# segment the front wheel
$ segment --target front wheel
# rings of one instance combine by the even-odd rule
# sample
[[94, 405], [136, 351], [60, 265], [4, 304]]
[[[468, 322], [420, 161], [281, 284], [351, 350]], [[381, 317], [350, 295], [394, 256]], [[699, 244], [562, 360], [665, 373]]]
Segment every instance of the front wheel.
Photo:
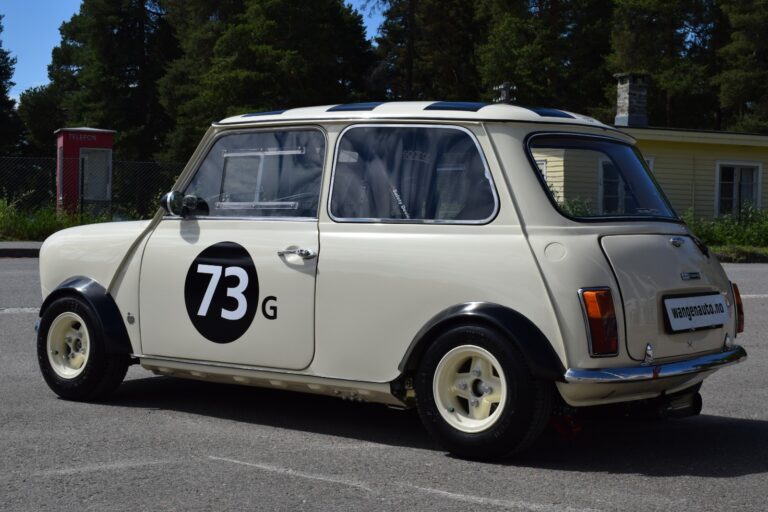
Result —
[[499, 459], [524, 450], [538, 437], [550, 416], [552, 392], [550, 383], [533, 379], [522, 355], [511, 342], [490, 329], [480, 326], [462, 326], [448, 330], [437, 338], [424, 355], [417, 374], [415, 383], [417, 404], [422, 421], [427, 429], [440, 444], [456, 455], [473, 459]]
[[74, 297], [65, 297], [55, 301], [43, 312], [38, 332], [37, 345], [38, 361], [43, 377], [50, 388], [59, 396], [66, 399], [82, 401], [103, 399], [115, 390], [125, 377], [129, 363], [129, 357], [123, 354], [111, 354], [106, 352], [104, 337], [98, 317], [91, 307], [81, 299]]

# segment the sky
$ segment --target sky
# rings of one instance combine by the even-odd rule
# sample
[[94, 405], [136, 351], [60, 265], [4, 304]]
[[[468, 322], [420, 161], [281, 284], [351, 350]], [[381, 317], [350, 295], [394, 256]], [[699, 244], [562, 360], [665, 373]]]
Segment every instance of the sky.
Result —
[[[21, 92], [31, 87], [39, 86], [48, 83], [47, 68], [51, 58], [51, 50], [60, 43], [59, 27], [63, 22], [68, 20], [78, 11], [82, 0], [3, 0], [0, 4], [0, 15], [4, 15], [2, 32], [0, 39], [3, 48], [10, 51], [17, 60], [13, 80], [16, 84], [11, 90], [10, 96], [17, 101]], [[367, 0], [349, 0], [348, 2], [363, 14], [368, 38], [375, 36], [382, 19], [381, 12], [363, 8]]]

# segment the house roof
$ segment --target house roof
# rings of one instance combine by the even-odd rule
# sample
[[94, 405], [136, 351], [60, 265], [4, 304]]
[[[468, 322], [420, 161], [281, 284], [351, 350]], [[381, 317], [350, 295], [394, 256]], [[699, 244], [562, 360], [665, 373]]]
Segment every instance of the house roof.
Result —
[[526, 107], [503, 104], [491, 104], [476, 102], [416, 101], [412, 102], [370, 102], [307, 107], [273, 111], [249, 113], [220, 120], [219, 125], [249, 124], [264, 122], [306, 120], [361, 119], [440, 119], [486, 121], [509, 121], [582, 125], [615, 130], [615, 129], [587, 116], [551, 108]]
[[736, 146], [768, 147], [768, 135], [717, 131], [664, 128], [615, 127], [634, 138], [639, 142], [650, 141], [724, 145]]

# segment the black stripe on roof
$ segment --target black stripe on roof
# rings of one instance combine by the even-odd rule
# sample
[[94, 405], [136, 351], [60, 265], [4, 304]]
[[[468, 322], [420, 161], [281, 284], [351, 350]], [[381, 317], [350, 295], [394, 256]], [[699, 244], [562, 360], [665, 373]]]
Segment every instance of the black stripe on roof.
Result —
[[283, 113], [287, 111], [284, 109], [282, 110], [276, 110], [272, 111], [260, 112], [244, 114], [242, 117], [254, 117], [272, 115], [278, 115]]
[[479, 102], [454, 102], [440, 101], [431, 104], [424, 108], [424, 110], [437, 110], [460, 111], [476, 112], [485, 106], [487, 106], [487, 103]]
[[548, 117], [565, 118], [576, 119], [572, 115], [557, 109], [541, 107], [521, 107], [532, 111], [542, 117]]
[[381, 105], [385, 102], [361, 102], [357, 103], [342, 104], [337, 105], [328, 109], [327, 112], [338, 112], [361, 111], [371, 111], [380, 105]]

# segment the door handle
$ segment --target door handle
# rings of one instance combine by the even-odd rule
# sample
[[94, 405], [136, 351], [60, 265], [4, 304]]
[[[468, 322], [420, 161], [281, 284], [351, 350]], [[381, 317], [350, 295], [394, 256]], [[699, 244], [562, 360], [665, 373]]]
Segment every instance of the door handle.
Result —
[[301, 248], [296, 248], [294, 249], [288, 249], [282, 250], [277, 252], [278, 256], [283, 257], [289, 255], [297, 255], [305, 260], [314, 258], [318, 255], [314, 250]]

